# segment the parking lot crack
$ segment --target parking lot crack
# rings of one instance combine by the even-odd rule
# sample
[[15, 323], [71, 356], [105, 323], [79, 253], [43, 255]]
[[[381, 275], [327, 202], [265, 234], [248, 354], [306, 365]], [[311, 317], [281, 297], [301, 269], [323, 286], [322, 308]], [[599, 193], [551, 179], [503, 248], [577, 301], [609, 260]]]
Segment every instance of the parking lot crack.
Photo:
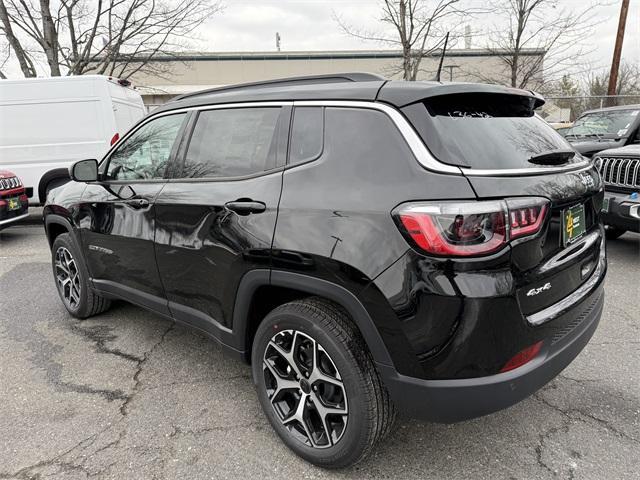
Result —
[[112, 334], [112, 327], [101, 325], [91, 326], [87, 327], [82, 324], [73, 324], [71, 327], [71, 331], [95, 343], [96, 352], [103, 354], [108, 354], [117, 356], [129, 361], [137, 363], [141, 362], [144, 359], [135, 355], [124, 352], [116, 348], [107, 347], [107, 342], [115, 341], [118, 337]]
[[0, 479], [17, 479], [31, 480], [35, 478], [42, 478], [41, 474], [34, 474], [34, 471], [50, 467], [59, 467], [59, 471], [55, 473], [55, 477], [61, 471], [71, 472], [69, 471], [82, 471], [89, 476], [89, 473], [83, 468], [82, 464], [78, 464], [72, 463], [73, 458], [64, 460], [67, 457], [78, 448], [84, 450], [94, 444], [99, 436], [112, 427], [112, 424], [101, 430], [86, 437], [61, 453], [50, 459], [42, 460], [22, 468], [14, 473], [8, 473], [0, 472]]
[[199, 436], [214, 432], [227, 431], [234, 429], [247, 429], [259, 426], [261, 425], [256, 422], [250, 422], [243, 424], [239, 424], [220, 426], [214, 426], [195, 429], [187, 429], [173, 425], [172, 430], [167, 436], [168, 438], [173, 439], [180, 436], [190, 435], [191, 436]]
[[567, 418], [573, 421], [580, 421], [584, 423], [593, 423], [586, 420], [588, 419], [598, 424], [619, 437], [636, 443], [640, 443], [637, 439], [621, 431], [609, 422], [581, 409], [576, 408], [564, 409], [550, 402], [542, 397], [539, 393], [536, 393], [532, 396], [535, 398], [546, 406], [556, 411]]
[[545, 432], [540, 434], [539, 435], [538, 445], [535, 446], [536, 461], [539, 467], [548, 472], [554, 477], [559, 477], [559, 472], [551, 467], [544, 460], [543, 455], [546, 447], [546, 443], [551, 436], [559, 432], [568, 432], [570, 424], [572, 420], [568, 415], [565, 415], [565, 422], [560, 426], [551, 428]]
[[59, 387], [63, 390], [76, 393], [98, 395], [110, 402], [117, 400], [126, 400], [130, 396], [120, 389], [109, 390], [111, 389], [101, 389], [82, 384], [75, 384], [67, 382], [60, 382]]
[[144, 353], [143, 357], [137, 363], [137, 367], [133, 377], [134, 385], [131, 392], [124, 400], [120, 408], [120, 413], [125, 417], [128, 413], [128, 407], [139, 390], [141, 382], [140, 379], [140, 375], [153, 352], [164, 342], [167, 335], [175, 328], [175, 324], [173, 321], [169, 326], [161, 335], [158, 341], [152, 345], [150, 349]]

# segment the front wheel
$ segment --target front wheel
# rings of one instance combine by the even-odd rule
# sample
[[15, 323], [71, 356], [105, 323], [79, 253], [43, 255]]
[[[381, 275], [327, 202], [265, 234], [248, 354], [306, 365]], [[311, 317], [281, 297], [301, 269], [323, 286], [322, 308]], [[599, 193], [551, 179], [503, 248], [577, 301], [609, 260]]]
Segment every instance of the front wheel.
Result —
[[98, 295], [90, 286], [88, 272], [84, 263], [73, 240], [69, 234], [65, 233], [56, 237], [52, 247], [52, 265], [54, 277], [60, 298], [68, 312], [76, 318], [84, 319], [102, 312], [108, 309], [110, 305], [110, 301]]
[[324, 468], [343, 468], [357, 463], [369, 454], [377, 442], [389, 432], [395, 419], [395, 410], [384, 387], [381, 383], [366, 344], [344, 310], [335, 304], [319, 298], [311, 298], [285, 304], [272, 311], [263, 321], [257, 331], [252, 351], [252, 364], [253, 376], [261, 405], [272, 426], [286, 445], [305, 460]]

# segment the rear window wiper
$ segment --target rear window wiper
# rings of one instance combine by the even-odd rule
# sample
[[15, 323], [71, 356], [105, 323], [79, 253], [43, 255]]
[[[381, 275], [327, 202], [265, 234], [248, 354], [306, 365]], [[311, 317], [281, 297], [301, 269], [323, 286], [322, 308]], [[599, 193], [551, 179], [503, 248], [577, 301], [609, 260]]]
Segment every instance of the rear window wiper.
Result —
[[528, 162], [536, 164], [545, 165], [559, 165], [565, 163], [569, 160], [574, 156], [576, 152], [572, 150], [553, 150], [534, 155], [529, 158]]

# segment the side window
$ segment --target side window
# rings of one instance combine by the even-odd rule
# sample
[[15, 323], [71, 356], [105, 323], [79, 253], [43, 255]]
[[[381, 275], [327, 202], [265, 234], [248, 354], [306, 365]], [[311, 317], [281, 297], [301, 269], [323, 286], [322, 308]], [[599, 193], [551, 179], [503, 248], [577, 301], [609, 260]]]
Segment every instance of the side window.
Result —
[[124, 141], [110, 156], [106, 174], [106, 178], [110, 180], [125, 180], [162, 179], [175, 141], [186, 114], [179, 114], [164, 116], [151, 121], [144, 125]]
[[185, 157], [183, 177], [189, 178], [224, 177], [242, 176], [264, 171], [276, 166], [281, 107], [216, 109], [200, 112]]
[[324, 127], [324, 107], [296, 107], [294, 111], [289, 158], [289, 163], [298, 163], [312, 160], [319, 157], [323, 149]]

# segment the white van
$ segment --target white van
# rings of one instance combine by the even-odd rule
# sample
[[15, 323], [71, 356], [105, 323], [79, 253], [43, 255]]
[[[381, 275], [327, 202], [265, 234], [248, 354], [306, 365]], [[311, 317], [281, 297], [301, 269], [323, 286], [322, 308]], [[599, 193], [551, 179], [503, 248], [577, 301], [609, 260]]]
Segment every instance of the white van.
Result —
[[128, 87], [128, 82], [109, 77], [96, 75], [81, 76], [9, 80], [0, 80], [0, 168], [12, 171], [21, 179], [26, 188], [30, 204], [44, 204], [48, 190], [69, 181], [68, 168], [75, 160], [93, 158], [100, 159], [109, 147], [147, 112], [139, 92]]

